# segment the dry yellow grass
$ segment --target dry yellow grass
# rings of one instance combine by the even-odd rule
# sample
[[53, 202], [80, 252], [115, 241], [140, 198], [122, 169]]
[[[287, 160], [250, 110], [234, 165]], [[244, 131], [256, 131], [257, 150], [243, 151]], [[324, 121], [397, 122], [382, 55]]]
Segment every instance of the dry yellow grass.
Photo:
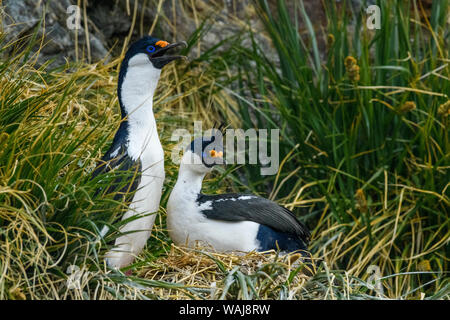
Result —
[[[318, 180], [308, 183], [299, 178], [285, 197], [279, 198], [279, 191], [290, 182], [281, 172], [276, 176], [270, 197], [290, 209], [301, 207], [317, 211], [317, 223], [314, 227], [311, 247], [316, 260], [321, 262], [315, 275], [309, 276], [300, 273], [288, 256], [254, 253], [243, 255], [208, 253], [207, 248], [193, 250], [172, 246], [164, 229], [165, 221], [164, 205], [176, 177], [178, 167], [170, 162], [170, 153], [175, 142], [170, 141], [171, 131], [181, 127], [192, 130], [192, 120], [202, 120], [206, 128], [225, 118], [232, 127], [240, 127], [241, 119], [236, 111], [240, 95], [220, 83], [220, 76], [230, 76], [231, 72], [218, 55], [187, 64], [171, 65], [164, 70], [155, 99], [155, 112], [165, 151], [167, 180], [160, 212], [151, 241], [132, 267], [132, 277], [106, 269], [102, 257], [105, 247], [90, 224], [100, 214], [119, 214], [123, 208], [109, 199], [93, 198], [95, 188], [89, 182], [90, 173], [117, 129], [120, 119], [116, 90], [117, 73], [120, 57], [107, 63], [81, 64], [52, 72], [36, 68], [31, 61], [20, 61], [24, 54], [19, 52], [14, 59], [2, 60], [4, 68], [0, 70], [0, 112], [2, 124], [0, 138], [0, 299], [180, 299], [184, 298], [205, 299], [215, 298], [240, 299], [307, 299], [424, 298], [423, 288], [433, 287], [425, 298], [449, 298], [449, 279], [445, 273], [449, 258], [444, 253], [449, 240], [447, 208], [449, 203], [447, 187], [439, 191], [420, 186], [415, 187], [406, 179], [382, 167], [378, 173], [385, 181], [377, 185], [378, 193], [370, 193], [369, 183], [331, 166], [322, 168], [331, 172], [329, 181]], [[333, 204], [324, 196], [312, 197], [310, 190], [323, 183], [326, 193], [334, 192], [338, 175], [346, 175], [360, 184], [353, 199], [343, 199]], [[205, 184], [205, 192], [213, 193], [242, 188], [242, 182], [231, 174], [224, 178], [222, 172], [209, 178]], [[443, 98], [443, 93], [419, 89], [378, 85], [357, 88], [362, 91], [388, 89]], [[425, 221], [429, 212], [414, 206], [420, 201], [436, 203], [441, 210], [435, 220], [441, 223], [431, 227]], [[371, 275], [367, 271], [378, 265], [383, 280], [384, 292], [373, 290], [367, 282]], [[406, 160], [411, 171], [431, 169], [431, 165], [411, 153]], [[80, 266], [80, 287], [68, 288], [68, 282], [75, 273], [68, 269], [73, 265]], [[332, 205], [338, 206], [347, 218], [343, 223], [333, 218]], [[319, 156], [331, 156], [333, 150], [321, 150], [308, 141]], [[449, 167], [442, 162], [435, 167], [442, 175]], [[293, 150], [284, 157], [284, 165], [297, 150]], [[307, 164], [307, 169], [317, 169], [316, 164]], [[381, 196], [374, 205], [373, 194]], [[225, 179], [216, 186], [217, 176]], [[416, 272], [421, 272], [428, 278], [419, 277]], [[354, 159], [363, 154], [351, 154]]]

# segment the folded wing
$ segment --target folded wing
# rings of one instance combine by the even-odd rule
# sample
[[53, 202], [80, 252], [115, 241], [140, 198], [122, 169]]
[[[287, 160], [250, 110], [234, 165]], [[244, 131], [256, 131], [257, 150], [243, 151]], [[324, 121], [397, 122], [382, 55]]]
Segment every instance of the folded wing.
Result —
[[[106, 193], [116, 193], [114, 198], [117, 200], [126, 194], [134, 192], [139, 185], [141, 177], [141, 164], [140, 160], [133, 160], [128, 154], [126, 145], [122, 143], [113, 143], [112, 147], [108, 150], [99, 162], [92, 175], [92, 179], [101, 174], [104, 174], [109, 172], [114, 173], [114, 177], [108, 180], [110, 183], [106, 189]], [[97, 192], [101, 192], [103, 188], [99, 188]]]
[[204, 208], [202, 212], [208, 219], [227, 221], [252, 221], [270, 227], [277, 231], [297, 236], [307, 245], [310, 238], [310, 233], [305, 225], [299, 221], [291, 211], [270, 200], [258, 196], [247, 194], [234, 194], [208, 195], [200, 194], [196, 202]]

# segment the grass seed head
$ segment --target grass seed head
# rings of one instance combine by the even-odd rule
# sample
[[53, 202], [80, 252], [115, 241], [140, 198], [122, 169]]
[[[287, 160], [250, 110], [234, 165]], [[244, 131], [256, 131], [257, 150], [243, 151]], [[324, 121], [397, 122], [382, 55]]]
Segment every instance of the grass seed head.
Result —
[[357, 64], [357, 60], [354, 57], [350, 56], [346, 56], [344, 64], [345, 62], [346, 71], [350, 80], [353, 82], [358, 82], [360, 79], [360, 68]]
[[406, 101], [400, 108], [400, 112], [402, 113], [406, 113], [412, 111], [416, 109], [416, 105], [414, 101]]
[[439, 116], [441, 116], [443, 118], [447, 118], [450, 114], [450, 100], [448, 100], [448, 101], [440, 105], [437, 112]]

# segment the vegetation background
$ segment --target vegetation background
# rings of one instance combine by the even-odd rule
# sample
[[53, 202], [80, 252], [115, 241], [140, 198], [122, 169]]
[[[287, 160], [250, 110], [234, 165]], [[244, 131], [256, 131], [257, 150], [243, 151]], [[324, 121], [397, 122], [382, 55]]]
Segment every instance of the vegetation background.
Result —
[[[73, 58], [59, 64], [38, 57], [52, 44], [46, 41], [44, 12], [33, 25], [32, 31], [12, 38], [4, 27], [0, 38], [0, 299], [300, 299], [446, 299], [450, 298], [449, 267], [449, 65], [449, 1], [374, 1], [381, 9], [381, 29], [367, 30], [366, 1], [323, 1], [320, 5], [321, 19], [310, 10], [312, 1], [253, 1], [240, 10], [224, 10], [236, 2], [171, 1], [118, 1], [128, 9], [129, 30], [111, 45], [111, 54], [97, 62], [91, 56], [86, 1], [77, 1], [83, 11], [85, 36], [75, 43]], [[293, 258], [253, 253], [242, 257], [174, 247], [165, 230], [165, 205], [177, 175], [177, 168], [170, 160], [172, 130], [182, 127], [192, 129], [192, 120], [201, 120], [210, 125], [220, 121], [237, 128], [279, 128], [281, 165], [277, 176], [260, 176], [258, 165], [226, 167], [209, 176], [203, 192], [248, 191], [268, 197], [294, 211], [312, 230], [311, 252], [317, 260], [317, 272], [311, 276], [303, 273], [303, 266], [293, 264]], [[111, 176], [89, 179], [96, 162], [108, 147], [120, 121], [116, 89], [118, 68], [126, 46], [134, 38], [149, 32], [164, 34], [164, 25], [172, 26], [167, 39], [178, 39], [176, 18], [193, 20], [196, 28], [187, 36], [189, 62], [165, 67], [155, 99], [155, 109], [159, 130], [166, 153], [166, 184], [158, 218], [148, 245], [133, 265], [122, 271], [109, 271], [101, 258], [117, 231], [101, 239], [98, 228], [104, 223], [112, 224], [126, 207], [110, 195], [94, 194], [99, 186], [107, 184]], [[155, 20], [148, 27], [142, 14], [151, 9]], [[175, 8], [171, 14], [161, 8]], [[219, 37], [221, 28], [228, 30]]]

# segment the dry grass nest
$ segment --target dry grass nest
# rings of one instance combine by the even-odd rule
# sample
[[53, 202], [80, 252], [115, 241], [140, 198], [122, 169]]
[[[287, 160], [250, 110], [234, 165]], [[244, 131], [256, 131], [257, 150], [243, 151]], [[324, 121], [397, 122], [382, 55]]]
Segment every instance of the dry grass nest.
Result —
[[[264, 299], [276, 298], [282, 288], [288, 291], [289, 298], [296, 298], [296, 293], [301, 290], [307, 281], [315, 271], [315, 262], [307, 263], [307, 253], [293, 253], [284, 255], [278, 254], [274, 251], [245, 253], [237, 252], [228, 254], [215, 252], [212, 248], [199, 245], [194, 248], [178, 247], [173, 244], [165, 257], [161, 257], [145, 265], [137, 272], [137, 276], [141, 278], [180, 284], [190, 288], [195, 288], [203, 292], [202, 298], [213, 299], [257, 298]], [[175, 290], [163, 288], [153, 288], [159, 292], [154, 292], [157, 296], [169, 299], [181, 299], [192, 298], [191, 294], [183, 290]]]

